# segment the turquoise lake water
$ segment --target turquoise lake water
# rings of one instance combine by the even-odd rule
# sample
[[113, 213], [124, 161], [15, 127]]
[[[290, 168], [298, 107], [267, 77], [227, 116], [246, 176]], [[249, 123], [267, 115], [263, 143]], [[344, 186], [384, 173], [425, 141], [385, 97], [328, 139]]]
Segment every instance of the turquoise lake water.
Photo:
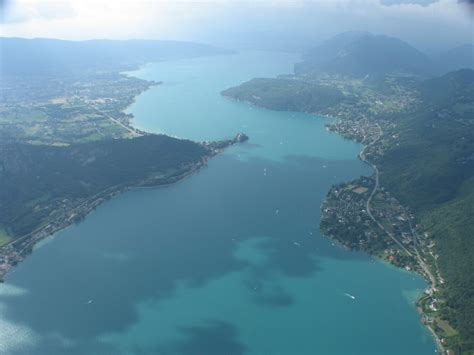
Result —
[[268, 111], [220, 97], [220, 91], [254, 77], [273, 76], [290, 72], [298, 57], [292, 54], [261, 52], [245, 52], [240, 54], [149, 64], [132, 75], [164, 82], [139, 96], [128, 111], [135, 115], [135, 125], [141, 129], [197, 140], [223, 139], [244, 131], [251, 137], [249, 142], [232, 147], [210, 161], [206, 168], [177, 184], [163, 188], [134, 190], [123, 194], [102, 205], [81, 222], [62, 231], [36, 248], [35, 252], [9, 274], [0, 289], [0, 354], [111, 354], [224, 355], [405, 354], [421, 355], [435, 353], [434, 341], [419, 320], [413, 301], [426, 284], [421, 278], [375, 260], [361, 253], [350, 252], [335, 245], [319, 232], [320, 206], [331, 184], [371, 174], [370, 169], [357, 159], [360, 146], [325, 130], [326, 119], [310, 115]]

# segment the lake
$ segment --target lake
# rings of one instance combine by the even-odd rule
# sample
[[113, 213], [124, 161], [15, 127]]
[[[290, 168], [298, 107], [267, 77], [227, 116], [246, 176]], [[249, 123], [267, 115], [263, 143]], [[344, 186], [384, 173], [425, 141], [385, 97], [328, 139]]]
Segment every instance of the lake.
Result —
[[204, 355], [409, 354], [419, 355], [435, 353], [435, 342], [419, 320], [414, 301], [426, 284], [420, 277], [393, 267], [361, 253], [346, 251], [319, 232], [320, 206], [332, 184], [371, 174], [371, 169], [356, 158], [361, 146], [326, 130], [327, 118], [298, 113], [269, 111], [220, 97], [220, 91], [254, 77], [274, 76], [290, 72], [298, 58], [295, 54], [264, 52], [243, 52], [238, 54], [154, 63], [145, 66], [129, 75], [164, 82], [140, 95], [128, 111], [135, 115], [134, 125], [143, 130], [196, 140], [228, 139], [240, 131], [249, 135], [250, 141], [228, 149], [191, 177], [168, 187], [129, 191], [103, 204], [80, 223], [64, 230], [39, 245], [32, 255], [7, 275], [5, 284], [0, 286], [0, 352], [10, 354], [123, 354]]

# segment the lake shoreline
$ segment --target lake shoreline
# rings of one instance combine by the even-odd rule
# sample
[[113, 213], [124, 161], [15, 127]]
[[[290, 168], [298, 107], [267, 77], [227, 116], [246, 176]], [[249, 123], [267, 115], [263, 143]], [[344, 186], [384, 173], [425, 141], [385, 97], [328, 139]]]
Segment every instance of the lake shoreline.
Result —
[[[274, 348], [276, 352], [291, 353], [290, 346], [303, 355], [332, 346], [335, 354], [364, 353], [382, 350], [393, 341], [387, 319], [395, 326], [407, 325], [398, 335], [404, 341], [387, 350], [389, 354], [408, 353], [429, 354], [435, 349], [428, 334], [419, 325], [412, 303], [414, 290], [425, 286], [421, 279], [381, 265], [373, 259], [331, 247], [331, 242], [320, 233], [314, 219], [325, 190], [335, 181], [343, 181], [371, 171], [355, 158], [361, 147], [326, 131], [324, 121], [288, 114], [276, 115], [266, 110], [252, 110], [243, 105], [230, 105], [232, 112], [212, 107], [217, 92], [214, 84], [212, 96], [204, 96], [204, 105], [215, 110], [216, 114], [191, 105], [191, 110], [181, 110], [160, 99], [164, 90], [155, 90], [152, 100], [165, 106], [163, 110], [137, 99], [131, 124], [144, 121], [147, 132], [155, 128], [197, 141], [205, 137], [228, 136], [231, 130], [245, 128], [259, 147], [236, 147], [210, 164], [210, 168], [176, 188], [159, 190], [167, 185], [131, 187], [135, 189], [152, 188], [148, 191], [131, 193], [103, 206], [85, 221], [60, 234], [61, 238], [11, 275], [10, 284], [26, 285], [34, 300], [48, 291], [48, 281], [29, 287], [29, 279], [35, 280], [50, 267], [57, 270], [57, 278], [65, 278], [71, 284], [61, 298], [80, 294], [79, 305], [71, 310], [77, 330], [89, 329], [87, 315], [82, 304], [93, 299], [91, 309], [105, 300], [107, 293], [100, 294], [105, 280], [120, 288], [120, 293], [103, 305], [107, 332], [112, 333], [106, 344], [117, 352], [138, 347], [176, 345], [168, 342], [185, 327], [207, 330], [206, 319], [224, 320], [239, 338], [229, 343], [208, 345], [202, 353], [209, 353], [209, 346], [223, 347], [219, 353], [227, 353], [233, 344], [255, 351]], [[53, 296], [27, 311], [47, 325], [61, 327], [55, 318], [49, 318], [50, 308], [71, 307], [67, 304], [56, 306]], [[268, 245], [258, 245], [245, 251], [235, 250], [237, 240], [268, 234]], [[144, 299], [151, 300], [135, 319], [124, 319], [119, 324], [113, 315], [115, 307], [134, 312]], [[294, 165], [283, 165], [281, 159], [288, 153], [314, 158], [315, 164], [302, 162], [295, 174]], [[195, 276], [210, 282], [183, 283], [181, 292], [167, 293], [167, 280], [193, 280]], [[254, 338], [251, 326], [270, 326], [270, 337]], [[366, 327], [357, 327], [345, 321], [350, 314], [366, 317]], [[219, 290], [234, 290], [233, 294], [222, 295], [223, 302], [206, 307]], [[164, 82], [170, 82], [174, 73], [165, 65], [155, 72], [155, 79], [165, 72]], [[165, 338], [157, 339], [146, 332], [159, 326], [166, 330]], [[111, 260], [105, 255], [128, 253], [130, 260]], [[76, 277], [70, 278], [71, 271], [86, 261], [85, 269]], [[85, 331], [83, 336], [101, 341], [100, 332]], [[201, 128], [190, 130], [186, 117], [199, 122]], [[228, 273], [243, 262], [249, 265], [244, 272]], [[186, 129], [174, 129], [166, 124], [167, 120], [179, 122]], [[212, 126], [227, 119], [233, 122], [214, 131]], [[190, 68], [194, 77], [204, 74], [194, 63]], [[58, 270], [53, 267], [69, 257], [71, 261]], [[370, 281], [380, 280], [379, 289], [371, 290]], [[316, 261], [320, 258], [331, 262], [325, 269]], [[364, 337], [373, 335], [375, 341], [364, 345]], [[12, 310], [22, 309], [15, 299], [11, 301]], [[300, 331], [291, 332], [294, 321], [300, 324]], [[346, 292], [357, 297], [356, 303], [344, 296]], [[373, 297], [382, 301], [378, 307], [372, 307]], [[213, 115], [222, 121], [206, 120], [206, 114]], [[83, 293], [80, 281], [87, 280], [88, 287]], [[187, 102], [193, 98], [180, 95], [180, 102]], [[240, 316], [250, 310], [253, 320]], [[145, 279], [151, 277], [154, 285], [151, 290]], [[399, 291], [412, 293], [408, 301]], [[179, 80], [186, 86], [187, 71]], [[31, 312], [36, 306], [45, 310], [41, 313]], [[334, 325], [340, 331], [324, 333]], [[126, 290], [131, 280], [135, 286], [133, 291]], [[146, 275], [142, 286], [138, 274]], [[341, 318], [333, 317], [336, 306]], [[196, 86], [192, 92], [203, 89], [203, 84]], [[330, 322], [313, 322], [316, 317]], [[271, 279], [259, 274], [266, 270]], [[208, 258], [214, 268], [206, 267]], [[214, 83], [209, 79], [205, 90]], [[292, 136], [283, 135], [277, 132], [289, 132]], [[183, 265], [187, 273], [178, 272]], [[173, 183], [184, 181], [185, 176]], [[154, 272], [164, 270], [164, 275]]]
[[[370, 211], [370, 201], [379, 190], [378, 184], [379, 174], [377, 165], [370, 160], [366, 155], [366, 151], [376, 146], [379, 140], [384, 134], [379, 124], [368, 120], [353, 119], [350, 112], [345, 112], [337, 117], [331, 115], [326, 112], [315, 112], [295, 111], [306, 113], [315, 116], [320, 116], [332, 119], [331, 123], [326, 124], [326, 128], [330, 131], [347, 140], [353, 141], [363, 145], [362, 149], [357, 156], [359, 160], [371, 167], [372, 171], [372, 175], [367, 179], [372, 179], [374, 184], [371, 194], [366, 206], [364, 206], [375, 225], [380, 224], [374, 217]], [[340, 239], [328, 232], [329, 227], [325, 224], [325, 228], [320, 227], [324, 234], [341, 246], [349, 250], [361, 250], [382, 260], [398, 267], [404, 268], [408, 266], [402, 264], [399, 265], [387, 259], [379, 250], [375, 252], [366, 247], [364, 248], [355, 247], [346, 242], [344, 239]], [[427, 281], [429, 285], [425, 291], [436, 290], [437, 283], [431, 272], [423, 261], [417, 256], [416, 267], [407, 268], [421, 276]], [[221, 92], [221, 95], [233, 101], [240, 102], [268, 110], [272, 110], [272, 102], [261, 104], [258, 97], [253, 96], [248, 99], [241, 99], [236, 95], [231, 94], [231, 89], [226, 89]], [[423, 307], [419, 302], [423, 297], [423, 293], [419, 295], [417, 302], [421, 321], [433, 336], [437, 347], [441, 354], [445, 352], [441, 338], [426, 320], [431, 318], [423, 311]], [[328, 213], [326, 208], [330, 199], [330, 194], [334, 188], [334, 185], [329, 191], [321, 206], [321, 220], [323, 221]], [[400, 244], [402, 251], [405, 247], [398, 240], [383, 228], [380, 230], [390, 236], [396, 243]], [[340, 221], [334, 220], [332, 226], [336, 229], [341, 229]], [[383, 154], [379, 155], [376, 153], [371, 155], [383, 159]], [[351, 184], [349, 182], [337, 184], [343, 186]], [[286, 111], [279, 108], [274, 111]], [[373, 149], [373, 153], [377, 149]]]
[[15, 239], [0, 248], [0, 253], [7, 257], [8, 261], [3, 263], [0, 267], [0, 283], [6, 281], [6, 276], [12, 268], [24, 260], [30, 254], [34, 251], [34, 246], [41, 241], [49, 237], [74, 224], [80, 223], [89, 214], [102, 204], [123, 193], [140, 187], [155, 188], [168, 186], [183, 180], [197, 172], [206, 166], [209, 156], [201, 161], [194, 164], [180, 174], [167, 177], [162, 182], [161, 180], [153, 182], [145, 180], [133, 186], [114, 186], [90, 198], [67, 210], [62, 211], [63, 215], [58, 219], [47, 221], [33, 232]]
[[[419, 269], [407, 269], [408, 271], [416, 273], [425, 279], [428, 283], [428, 287], [417, 297], [416, 308], [420, 316], [420, 321], [429, 331], [433, 337], [438, 351], [442, 354], [446, 353], [446, 349], [444, 347], [440, 336], [427, 320], [431, 318], [424, 312], [423, 305], [421, 302], [427, 293], [435, 290], [437, 285], [435, 280], [430, 271], [426, 269], [428, 267], [422, 262], [418, 260]], [[373, 174], [371, 178], [374, 178], [377, 182], [371, 194], [372, 197], [376, 192], [378, 188], [378, 181], [379, 171], [376, 164], [367, 159], [365, 152], [370, 146], [376, 144], [382, 134], [382, 130], [380, 135], [368, 143], [363, 144], [363, 148], [357, 158], [369, 165], [373, 170]], [[343, 128], [339, 125], [341, 121], [339, 118], [330, 128], [330, 130], [338, 134], [345, 139], [354, 140], [360, 142], [364, 141], [366, 139], [360, 139], [360, 137], [347, 135]], [[392, 262], [378, 253], [373, 253], [365, 250], [363, 251], [385, 262], [398, 268], [406, 268], [402, 265], [397, 265]], [[354, 249], [349, 246], [345, 245], [350, 250]], [[338, 239], [328, 236], [329, 238], [337, 240]], [[322, 216], [324, 216], [324, 211], [322, 208]], [[323, 204], [327, 203], [327, 197]], [[374, 125], [380, 127], [376, 122]], [[360, 121], [356, 121], [356, 124]]]
[[[364, 137], [364, 139], [346, 134], [343, 130], [338, 129], [338, 124], [341, 119], [326, 113], [290, 111], [284, 111], [287, 112], [292, 112], [305, 113], [312, 116], [316, 116], [331, 120], [331, 122], [326, 125], [326, 129], [331, 132], [346, 140], [362, 144], [362, 149], [357, 156], [358, 159], [372, 168], [373, 174], [376, 172], [376, 168], [368, 160], [363, 159], [363, 155], [369, 145], [374, 144], [369, 140], [374, 137]], [[257, 102], [244, 100], [224, 94], [227, 89], [226, 87], [220, 91], [220, 95], [231, 101], [240, 103], [244, 103], [247, 105], [260, 108], [267, 110], [273, 110], [270, 108], [259, 105]], [[440, 340], [436, 333], [430, 325], [422, 322], [433, 336], [437, 347], [440, 351], [444, 351]], [[345, 250], [350, 251], [355, 250], [335, 238], [330, 238], [338, 245], [344, 248]], [[369, 253], [368, 254], [376, 257], [383, 262], [387, 262], [389, 265], [394, 265], [378, 255]], [[426, 275], [421, 272], [415, 272], [429, 282], [431, 281]], [[423, 320], [425, 315], [423, 312], [419, 312], [421, 321]], [[418, 297], [419, 300], [423, 296], [423, 292]], [[323, 200], [323, 204], [327, 201], [326, 200]], [[324, 215], [324, 211], [322, 211], [322, 216]], [[369, 142], [366, 142], [368, 138]], [[395, 266], [398, 268], [401, 266]], [[420, 307], [416, 308], [420, 310]]]
[[[37, 243], [82, 220], [100, 205], [118, 195], [136, 188], [158, 188], [169, 186], [185, 179], [196, 173], [208, 164], [209, 159], [221, 153], [229, 146], [247, 141], [248, 137], [242, 133], [238, 133], [235, 138], [223, 141], [199, 142], [207, 151], [207, 154], [197, 161], [178, 168], [178, 170], [167, 175], [155, 178], [147, 178], [128, 185], [118, 185], [110, 187], [87, 199], [78, 201], [73, 205], [68, 208], [51, 212], [52, 215], [58, 213], [61, 215], [53, 219], [44, 221], [42, 225], [31, 232], [27, 234], [14, 239], [0, 248], [0, 254], [4, 261], [0, 266], [0, 283], [4, 282], [6, 276], [11, 269], [22, 261], [30, 254], [34, 251], [34, 247]], [[144, 133], [148, 135], [153, 133]]]

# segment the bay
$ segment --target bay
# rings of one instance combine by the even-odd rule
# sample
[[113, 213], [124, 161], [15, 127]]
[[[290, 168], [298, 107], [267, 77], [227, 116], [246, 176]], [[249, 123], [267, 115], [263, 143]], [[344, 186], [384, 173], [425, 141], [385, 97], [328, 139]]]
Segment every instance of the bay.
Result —
[[125, 193], [102, 205], [79, 224], [67, 228], [39, 247], [6, 278], [6, 283], [0, 286], [0, 352], [11, 354], [197, 354], [203, 355], [264, 354], [430, 354], [436, 349], [433, 340], [421, 323], [413, 302], [426, 284], [420, 277], [394, 268], [361, 253], [350, 252], [334, 244], [319, 232], [320, 205], [332, 184], [371, 174], [370, 169], [356, 158], [361, 146], [327, 131], [324, 126], [328, 119], [307, 114], [269, 111], [220, 97], [220, 91], [254, 77], [266, 77], [290, 72], [298, 57], [293, 54], [265, 52], [243, 52], [238, 54], [149, 64], [129, 75], [164, 82], [140, 95], [128, 111], [135, 115], [134, 125], [144, 130], [196, 140], [224, 139], [243, 131], [250, 136], [250, 141], [233, 147], [210, 161], [207, 167], [181, 182], [164, 188], [138, 189]]

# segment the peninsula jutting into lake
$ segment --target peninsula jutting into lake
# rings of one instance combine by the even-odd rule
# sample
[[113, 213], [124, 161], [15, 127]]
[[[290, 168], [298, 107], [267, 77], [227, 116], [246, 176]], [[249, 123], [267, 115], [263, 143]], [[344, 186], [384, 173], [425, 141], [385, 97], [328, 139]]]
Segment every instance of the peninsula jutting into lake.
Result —
[[297, 2], [290, 0], [240, 2], [211, 0], [207, 2], [159, 0], [128, 2], [106, 0], [45, 2], [0, 1], [0, 117], [0, 353], [11, 355], [156, 355], [403, 355], [470, 355], [474, 350], [473, 178], [474, 174], [474, 68], [472, 34], [472, 3], [462, 0], [400, 0]]
[[[205, 169], [178, 184], [161, 189], [131, 190], [103, 204], [79, 223], [57, 234], [53, 242], [38, 248], [6, 277], [4, 285], [30, 289], [25, 296], [9, 299], [7, 318], [16, 323], [30, 324], [32, 333], [44, 340], [26, 349], [40, 353], [60, 353], [64, 348], [40, 329], [56, 329], [62, 336], [88, 345], [88, 352], [103, 349], [126, 354], [138, 346], [146, 352], [156, 348], [170, 348], [171, 354], [192, 348], [201, 353], [216, 351], [225, 353], [246, 347], [257, 353], [269, 348], [270, 353], [282, 348], [286, 354], [295, 349], [303, 355], [329, 347], [341, 355], [359, 348], [355, 353], [366, 354], [365, 329], [354, 332], [351, 322], [342, 322], [349, 314], [366, 318], [378, 340], [372, 344], [373, 351], [393, 342], [391, 328], [384, 326], [388, 322], [404, 328], [404, 342], [392, 347], [394, 354], [414, 349], [419, 353], [431, 353], [435, 347], [430, 334], [421, 326], [413, 301], [425, 286], [423, 280], [387, 267], [361, 254], [354, 254], [334, 245], [318, 231], [319, 208], [332, 184], [371, 174], [371, 170], [356, 158], [362, 146], [344, 140], [325, 129], [326, 119], [303, 114], [263, 110], [222, 97], [220, 91], [254, 76], [288, 72], [298, 59], [295, 55], [258, 52], [152, 64], [128, 75], [163, 83], [143, 93], [126, 112], [134, 115], [133, 124], [142, 131], [164, 133], [199, 141], [214, 141], [238, 131], [245, 131], [251, 138], [247, 144], [237, 145], [209, 161]], [[224, 342], [194, 345], [194, 333], [183, 332], [182, 328], [199, 329], [199, 337], [220, 336]], [[37, 284], [29, 281], [46, 274], [61, 279], [61, 293], [51, 298], [54, 281]], [[48, 309], [66, 306], [76, 320], [67, 326]], [[253, 319], [262, 319], [259, 328], [274, 330], [261, 337], [255, 336], [245, 315], [250, 311]], [[104, 321], [90, 329], [95, 307], [101, 307]], [[242, 63], [241, 71], [227, 70], [237, 60]], [[14, 312], [21, 309], [34, 316], [28, 320]], [[148, 331], [156, 327], [166, 331], [159, 337]], [[77, 277], [66, 277], [78, 266], [82, 271]], [[172, 99], [177, 97], [188, 104], [175, 106]], [[52, 273], [46, 269], [55, 264], [63, 266]], [[61, 304], [57, 298], [78, 300]], [[373, 309], [373, 299], [379, 300], [380, 307]], [[372, 288], [373, 281], [382, 286], [377, 291]], [[207, 79], [189, 81], [189, 76]], [[292, 323], [301, 325], [296, 332]], [[194, 100], [198, 92], [202, 100]]]
[[[137, 138], [79, 144], [65, 148], [46, 146], [37, 147], [24, 144], [8, 144], [3, 146], [0, 161], [4, 171], [1, 177], [2, 214], [4, 230], [8, 232], [5, 243], [0, 250], [0, 275], [2, 279], [9, 270], [31, 252], [37, 242], [82, 219], [100, 204], [121, 192], [136, 187], [148, 187], [168, 185], [187, 177], [207, 163], [208, 159], [232, 144], [244, 142], [249, 138], [244, 134], [240, 133], [233, 139], [221, 141], [196, 143], [177, 139], [162, 135], [147, 134]], [[66, 172], [61, 167], [65, 165], [70, 166]], [[42, 201], [33, 205], [31, 201]]]
[[[474, 171], [471, 162], [474, 149], [474, 130], [470, 129], [474, 97], [474, 70], [460, 69], [435, 78], [429, 77], [430, 66], [421, 68], [423, 61], [428, 65], [428, 59], [415, 49], [397, 39], [365, 33], [346, 33], [331, 39], [307, 54], [303, 61], [295, 66], [295, 73], [277, 78], [254, 79], [234, 88], [223, 91], [223, 95], [275, 110], [291, 110], [328, 115], [335, 118], [326, 128], [365, 145], [358, 157], [373, 169], [373, 176], [333, 185], [322, 207], [321, 231], [351, 249], [367, 251], [409, 271], [417, 271], [431, 283], [417, 302], [423, 321], [435, 337], [440, 351], [469, 348], [471, 318], [464, 313], [471, 309], [468, 303], [458, 302], [470, 278], [464, 273], [460, 282], [452, 264], [459, 262], [464, 265], [471, 252], [469, 232], [472, 225], [470, 214], [471, 181]], [[401, 57], [385, 65], [383, 59], [375, 69], [359, 58], [361, 47], [383, 48]], [[327, 58], [328, 62], [319, 62], [319, 54], [330, 47], [334, 52], [334, 58]], [[458, 205], [463, 207], [447, 215], [446, 211]], [[459, 261], [447, 260], [453, 254], [460, 257]], [[341, 58], [338, 53], [347, 50], [347, 55]], [[451, 182], [448, 187], [445, 180], [448, 176]], [[436, 70], [432, 67], [430, 75], [435, 75]], [[349, 68], [343, 62], [352, 62]], [[420, 68], [415, 67], [418, 59]], [[446, 155], [440, 157], [440, 150]], [[462, 248], [457, 246], [462, 240]]]

